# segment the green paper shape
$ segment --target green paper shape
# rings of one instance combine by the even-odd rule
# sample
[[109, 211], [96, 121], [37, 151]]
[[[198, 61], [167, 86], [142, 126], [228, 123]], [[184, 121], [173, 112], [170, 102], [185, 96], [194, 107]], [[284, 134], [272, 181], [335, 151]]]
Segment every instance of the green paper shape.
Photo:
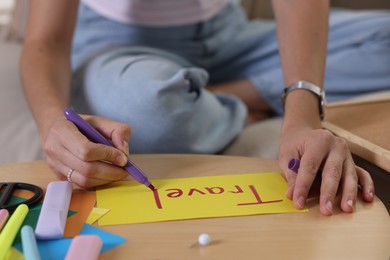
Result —
[[[21, 227], [28, 225], [32, 227], [34, 231], [35, 230], [38, 220], [40, 212], [42, 207], [42, 203], [38, 203], [34, 205], [30, 207], [29, 206], [29, 211]], [[26, 199], [18, 196], [10, 196], [12, 197], [8, 200], [7, 204], [15, 204], [22, 203], [27, 200]], [[21, 240], [20, 229], [14, 240], [13, 245], [15, 245], [21, 243]], [[68, 214], [68, 218], [73, 215], [78, 213], [69, 209]]]

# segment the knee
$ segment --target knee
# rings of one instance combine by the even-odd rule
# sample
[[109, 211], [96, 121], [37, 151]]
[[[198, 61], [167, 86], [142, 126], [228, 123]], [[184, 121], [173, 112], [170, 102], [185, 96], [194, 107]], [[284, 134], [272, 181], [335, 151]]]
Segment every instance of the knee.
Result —
[[137, 109], [146, 112], [152, 110], [154, 114], [156, 108], [167, 110], [172, 116], [179, 114], [178, 110], [182, 111], [183, 107], [195, 102], [199, 96], [202, 89], [206, 84], [208, 80], [208, 73], [202, 69], [196, 68], [186, 68], [173, 61], [156, 57], [140, 56], [131, 60], [121, 67], [115, 82], [112, 86], [112, 94], [116, 96], [116, 100], [126, 99], [130, 102], [124, 102], [124, 106], [133, 106], [133, 102], [137, 103]]
[[80, 102], [84, 101], [92, 109], [99, 109], [94, 106], [110, 106], [123, 104], [122, 99], [129, 106], [141, 99], [147, 102], [170, 102], [172, 98], [178, 95], [192, 96], [197, 97], [201, 88], [205, 85], [208, 79], [208, 75], [204, 70], [196, 68], [185, 67], [179, 62], [155, 55], [150, 55], [144, 54], [115, 57], [115, 54], [99, 57], [89, 63], [79, 74], [76, 90], [77, 95], [82, 96], [84, 100], [80, 100], [80, 97], [76, 97]]
[[[186, 68], [174, 62], [147, 56], [139, 56], [131, 59], [120, 58], [101, 64], [101, 68], [93, 74], [88, 73], [86, 91], [90, 93], [86, 99], [89, 109], [84, 113], [91, 113], [128, 123], [132, 128], [132, 136], [130, 140], [131, 151], [136, 153], [163, 152], [196, 152], [215, 151], [221, 148], [212, 146], [200, 149], [196, 148], [201, 132], [201, 125], [210, 124], [207, 120], [211, 115], [222, 109], [216, 98], [202, 90], [208, 79], [208, 75], [204, 70], [196, 68]], [[206, 106], [214, 106], [216, 111], [210, 111], [208, 115], [198, 113]]]

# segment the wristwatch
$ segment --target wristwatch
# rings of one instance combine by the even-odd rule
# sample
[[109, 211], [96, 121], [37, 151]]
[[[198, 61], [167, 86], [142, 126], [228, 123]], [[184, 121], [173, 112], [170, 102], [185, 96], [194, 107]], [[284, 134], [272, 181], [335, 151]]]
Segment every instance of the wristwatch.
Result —
[[317, 96], [319, 101], [319, 107], [320, 117], [322, 121], [324, 118], [324, 111], [326, 102], [326, 98], [325, 93], [321, 88], [314, 84], [306, 81], [299, 81], [292, 84], [283, 90], [281, 98], [282, 98], [283, 110], [285, 106], [285, 100], [288, 94], [293, 91], [296, 90], [305, 90], [310, 92]]

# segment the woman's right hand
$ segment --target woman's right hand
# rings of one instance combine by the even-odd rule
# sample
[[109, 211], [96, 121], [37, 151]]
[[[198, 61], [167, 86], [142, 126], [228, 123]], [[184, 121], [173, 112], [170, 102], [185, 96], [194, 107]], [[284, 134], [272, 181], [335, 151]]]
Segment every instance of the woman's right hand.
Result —
[[128, 174], [123, 168], [117, 166], [124, 166], [127, 162], [127, 157], [129, 153], [128, 141], [131, 134], [131, 129], [129, 125], [119, 122], [96, 116], [81, 116], [85, 119], [103, 135], [108, 139], [111, 140], [116, 148], [92, 142], [80, 132], [76, 126], [71, 122], [64, 118], [58, 120], [53, 123], [46, 134], [46, 137], [42, 140], [47, 162], [50, 167], [60, 179], [66, 180], [71, 171], [70, 181], [83, 188], [88, 188], [101, 185], [126, 178]]

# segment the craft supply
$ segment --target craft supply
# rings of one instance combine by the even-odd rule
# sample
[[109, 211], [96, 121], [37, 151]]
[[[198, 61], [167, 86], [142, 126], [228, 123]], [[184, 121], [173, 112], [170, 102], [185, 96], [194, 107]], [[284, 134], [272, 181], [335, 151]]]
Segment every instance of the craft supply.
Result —
[[211, 242], [211, 238], [208, 234], [204, 233], [203, 233], [199, 235], [198, 239], [198, 243], [203, 246], [207, 245]]
[[228, 175], [170, 179], [155, 179], [154, 183], [160, 188], [154, 191], [152, 196], [145, 188], [134, 181], [121, 181], [99, 187], [96, 191], [98, 208], [110, 209], [110, 213], [103, 216], [99, 219], [99, 225], [112, 225], [136, 223], [143, 223], [160, 221], [217, 217], [294, 212], [304, 212], [295, 207], [292, 201], [286, 198], [285, 192], [288, 188], [286, 181], [280, 173], [265, 173], [245, 174], [241, 173]]
[[[86, 121], [82, 118], [70, 108], [66, 108], [64, 111], [64, 114], [67, 119], [72, 122], [78, 127], [79, 131], [85, 135], [90, 141], [97, 143], [103, 144], [109, 146], [114, 147], [114, 145], [102, 135]], [[132, 162], [128, 158], [127, 163], [123, 168], [135, 179], [135, 180], [144, 185], [148, 187], [152, 190], [155, 190], [155, 187], [151, 183], [146, 175]]]
[[0, 234], [0, 259], [7, 259], [7, 255], [14, 240], [29, 210], [28, 206], [25, 204], [20, 204], [13, 213]]
[[[12, 213], [19, 205], [24, 204], [30, 207], [34, 205], [39, 202], [43, 194], [43, 192], [41, 188], [35, 185], [27, 183], [13, 182], [7, 182], [5, 183], [0, 183], [0, 190], [2, 190], [2, 193], [0, 195], [0, 209], [7, 209], [9, 213]], [[33, 193], [33, 196], [28, 199], [25, 200], [18, 203], [12, 204], [7, 204], [13, 194], [15, 190], [25, 190], [29, 191]]]
[[91, 260], [98, 259], [99, 257], [102, 246], [102, 241], [99, 236], [93, 235], [79, 235], [72, 239], [72, 241], [70, 247], [66, 255], [65, 260], [73, 260], [86, 259]]
[[40, 214], [38, 220], [35, 232], [36, 237], [43, 240], [48, 239], [58, 239], [63, 237], [71, 197], [72, 193], [72, 185], [67, 181], [55, 181], [49, 183], [45, 196]]
[[27, 225], [26, 225], [22, 227], [21, 231], [21, 235], [23, 251], [25, 260], [40, 260], [41, 258], [38, 249], [37, 243], [34, 232], [31, 226]]
[[290, 160], [288, 164], [288, 168], [296, 173], [297, 173], [300, 165], [300, 160], [295, 158], [294, 158], [290, 159]]
[[93, 224], [95, 222], [111, 210], [107, 209], [97, 208], [93, 208], [90, 213], [86, 221], [87, 224]]
[[0, 212], [0, 232], [7, 221], [9, 216], [9, 213], [7, 209], [1, 209]]

